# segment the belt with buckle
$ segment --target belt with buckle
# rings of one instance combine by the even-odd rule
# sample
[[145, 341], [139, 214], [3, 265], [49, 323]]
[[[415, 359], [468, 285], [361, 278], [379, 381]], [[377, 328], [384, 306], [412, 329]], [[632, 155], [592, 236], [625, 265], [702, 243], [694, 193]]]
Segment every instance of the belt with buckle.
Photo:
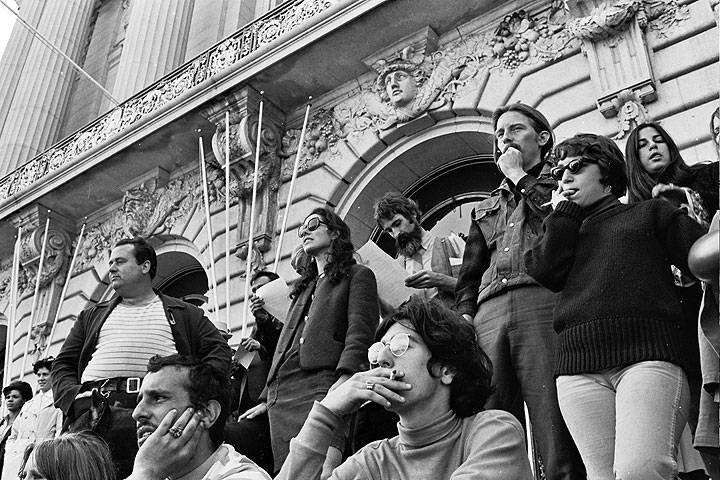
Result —
[[133, 394], [138, 393], [143, 379], [139, 377], [116, 377], [103, 380], [99, 380], [95, 381], [93, 386], [98, 388], [99, 392], [115, 392]]

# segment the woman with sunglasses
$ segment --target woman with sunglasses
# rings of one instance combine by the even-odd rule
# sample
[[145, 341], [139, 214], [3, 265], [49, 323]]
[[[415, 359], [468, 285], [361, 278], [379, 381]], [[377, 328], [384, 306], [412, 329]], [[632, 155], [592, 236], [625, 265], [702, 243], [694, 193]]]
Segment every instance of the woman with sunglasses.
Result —
[[[379, 307], [375, 277], [371, 270], [356, 263], [349, 229], [342, 219], [328, 208], [316, 208], [307, 216], [298, 230], [304, 251], [312, 261], [307, 263], [291, 293], [292, 302], [278, 342], [268, 376], [265, 402], [243, 416], [253, 415], [266, 409], [269, 416], [275, 471], [280, 469], [288, 453], [288, 445], [291, 438], [297, 435], [315, 400], [321, 400], [334, 385], [338, 385], [355, 372], [367, 369], [366, 351], [372, 342], [379, 318]], [[327, 464], [328, 470], [340, 463], [346, 436], [342, 432], [331, 441]]]
[[554, 153], [558, 163], [551, 173], [560, 183], [552, 198], [553, 212], [544, 220], [542, 238], [524, 255], [528, 273], [544, 286], [559, 293], [554, 313], [554, 327], [559, 336], [555, 373], [560, 409], [586, 466], [589, 479], [675, 479], [678, 466], [675, 452], [686, 422], [690, 396], [685, 371], [689, 363], [682, 334], [683, 313], [674, 290], [671, 263], [686, 271], [689, 248], [703, 233], [703, 228], [670, 203], [658, 199], [627, 205], [618, 202], [627, 185], [623, 155], [611, 139], [593, 134], [579, 134], [557, 145]]

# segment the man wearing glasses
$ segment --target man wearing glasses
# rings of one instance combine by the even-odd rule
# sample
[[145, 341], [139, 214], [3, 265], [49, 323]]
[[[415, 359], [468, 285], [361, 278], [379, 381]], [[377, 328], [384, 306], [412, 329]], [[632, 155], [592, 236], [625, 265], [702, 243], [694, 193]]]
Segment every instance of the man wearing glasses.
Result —
[[482, 348], [488, 353], [494, 368], [493, 382], [494, 390], [485, 407], [505, 410], [523, 419], [523, 401], [527, 404], [537, 453], [541, 460], [547, 480], [586, 478], [584, 466], [560, 413], [553, 374], [553, 365], [557, 340], [552, 325], [555, 296], [527, 274], [523, 260], [523, 252], [531, 247], [542, 231], [542, 221], [550, 212], [549, 201], [557, 183], [550, 175], [551, 165], [546, 161], [553, 145], [552, 127], [542, 113], [526, 104], [515, 103], [497, 109], [493, 114], [496, 162], [505, 178], [497, 188], [474, 208], [468, 237], [456, 288], [457, 310], [476, 328]]
[[478, 479], [531, 479], [532, 475], [525, 451], [522, 427], [512, 415], [501, 411], [482, 411], [482, 406], [490, 391], [491, 364], [479, 345], [472, 327], [457, 314], [438, 301], [412, 297], [389, 317], [379, 328], [377, 336], [380, 340], [369, 348], [368, 359], [375, 368], [357, 373], [314, 406], [300, 433], [290, 443], [290, 453], [277, 479], [319, 479], [329, 440], [333, 434], [343, 428], [343, 419], [367, 402], [374, 402], [399, 415], [398, 436], [369, 444], [334, 470], [330, 479], [407, 479], [460, 477]]

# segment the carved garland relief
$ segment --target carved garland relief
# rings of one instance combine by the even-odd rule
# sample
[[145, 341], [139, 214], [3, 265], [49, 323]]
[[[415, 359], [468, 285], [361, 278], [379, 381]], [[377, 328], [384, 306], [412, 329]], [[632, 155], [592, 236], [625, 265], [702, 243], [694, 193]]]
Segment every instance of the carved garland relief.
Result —
[[[586, 17], [573, 19], [565, 1], [554, 0], [546, 10], [536, 13], [520, 10], [504, 17], [497, 27], [488, 33], [478, 33], [459, 40], [438, 51], [422, 51], [412, 42], [389, 59], [376, 62], [372, 67], [378, 74], [374, 81], [367, 81], [349, 93], [348, 98], [334, 105], [318, 109], [311, 118], [299, 166], [301, 172], [319, 163], [321, 155], [338, 155], [337, 143], [370, 130], [379, 133], [453, 101], [460, 92], [484, 72], [489, 71], [501, 75], [512, 75], [520, 68], [555, 60], [565, 53], [579, 47], [582, 40], [601, 41], [618, 35], [636, 16], [642, 27], [660, 37], [666, 36], [681, 22], [689, 17], [688, 7], [679, 5], [676, 0], [618, 0], [606, 3]], [[615, 99], [620, 138], [638, 118], [645, 118], [646, 109], [631, 91]], [[300, 129], [287, 129], [282, 141], [284, 156], [295, 155]], [[283, 167], [283, 176], [292, 171], [292, 161], [288, 160]]]

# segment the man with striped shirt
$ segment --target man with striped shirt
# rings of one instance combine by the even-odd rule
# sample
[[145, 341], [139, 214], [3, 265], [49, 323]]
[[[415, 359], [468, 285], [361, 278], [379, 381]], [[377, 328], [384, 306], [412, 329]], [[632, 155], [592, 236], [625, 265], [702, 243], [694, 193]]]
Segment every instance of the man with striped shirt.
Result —
[[[165, 356], [177, 353], [197, 357], [229, 377], [231, 350], [216, 327], [204, 316], [201, 309], [175, 298], [166, 296], [153, 290], [152, 281], [157, 270], [157, 258], [154, 250], [143, 238], [120, 240], [111, 251], [109, 263], [109, 278], [116, 295], [113, 299], [94, 305], [81, 312], [53, 365], [53, 388], [55, 395], [55, 404], [66, 415], [65, 430], [93, 428], [107, 440], [121, 475], [129, 474], [137, 448], [135, 442], [135, 424], [131, 417], [149, 358], [157, 354]], [[106, 400], [105, 405], [93, 407], [92, 390], [100, 392]], [[102, 412], [109, 406], [113, 417], [103, 423]]]

